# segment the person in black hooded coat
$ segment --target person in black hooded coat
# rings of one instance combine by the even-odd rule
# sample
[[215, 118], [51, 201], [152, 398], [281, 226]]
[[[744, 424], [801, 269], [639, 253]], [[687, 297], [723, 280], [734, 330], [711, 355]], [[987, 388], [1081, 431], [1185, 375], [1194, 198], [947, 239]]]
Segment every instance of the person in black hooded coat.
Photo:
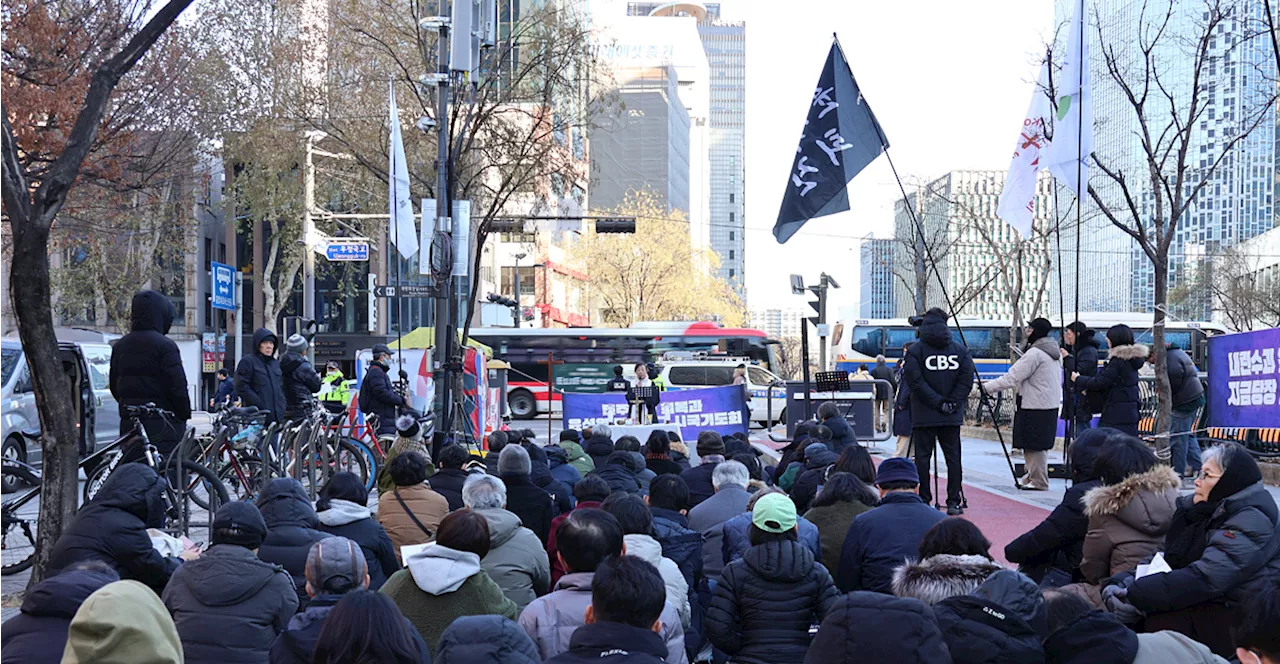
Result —
[[378, 415], [378, 426], [377, 435], [382, 436], [396, 434], [396, 420], [399, 412], [408, 410], [409, 405], [396, 390], [389, 376], [390, 368], [388, 361], [391, 356], [391, 351], [386, 345], [378, 344], [373, 347], [371, 361], [361, 383], [357, 399], [360, 412]]
[[1034, 664], [1046, 661], [1041, 642], [1047, 634], [1047, 611], [1038, 586], [1026, 576], [1010, 570], [995, 573], [970, 594], [954, 596], [940, 601], [932, 607], [954, 662], [962, 664]]
[[[527, 441], [521, 444], [529, 454], [531, 463], [530, 480], [537, 486], [553, 497], [557, 507], [556, 515], [566, 514], [572, 510], [576, 504], [570, 487], [554, 478], [549, 461], [549, 456], [546, 450], [532, 441]], [[557, 447], [556, 451], [564, 452]]]
[[108, 478], [93, 500], [83, 506], [55, 544], [47, 574], [52, 576], [77, 563], [89, 560], [99, 560], [113, 567], [122, 580], [135, 580], [146, 584], [158, 593], [162, 592], [180, 563], [180, 559], [162, 556], [152, 544], [146, 528], [161, 526], [164, 518], [163, 493], [167, 484], [152, 468], [139, 463], [126, 463], [119, 466]]
[[591, 436], [585, 440], [582, 446], [587, 455], [591, 457], [597, 470], [606, 466], [610, 455], [616, 450], [611, 435], [611, 431], [607, 425], [595, 425], [592, 429]]
[[281, 421], [288, 406], [284, 393], [282, 368], [273, 355], [279, 342], [277, 336], [266, 328], [259, 328], [254, 334], [250, 353], [242, 358], [236, 368], [236, 392], [244, 406], [252, 406], [268, 413], [267, 423]]
[[630, 452], [622, 451], [615, 451], [608, 456], [607, 463], [599, 465], [594, 472], [608, 483], [612, 492], [640, 493], [641, 488], [634, 469], [634, 461]]
[[1053, 585], [1059, 586], [1084, 579], [1079, 572], [1084, 539], [1088, 529], [1088, 518], [1084, 513], [1084, 494], [1102, 484], [1094, 472], [1093, 465], [1107, 438], [1121, 433], [1111, 428], [1083, 429], [1071, 447], [1071, 465], [1073, 481], [1060, 503], [1041, 523], [1006, 545], [1004, 552], [1008, 561], [1019, 565], [1020, 571], [1038, 582], [1050, 579]]
[[542, 661], [536, 644], [519, 624], [502, 616], [494, 615], [458, 617], [442, 634], [434, 658], [435, 664], [538, 664]]
[[960, 437], [967, 401], [975, 377], [975, 367], [967, 348], [953, 338], [947, 324], [948, 314], [934, 307], [925, 313], [919, 331], [920, 343], [915, 343], [905, 352], [904, 375], [910, 391], [913, 432], [911, 441], [920, 478], [920, 496], [927, 503], [933, 499], [930, 486], [930, 464], [936, 443], [941, 446], [947, 465], [947, 498], [948, 514], [961, 514], [962, 468]]
[[1149, 352], [1148, 346], [1135, 343], [1133, 332], [1127, 325], [1119, 324], [1110, 328], [1106, 336], [1110, 349], [1107, 363], [1093, 378], [1078, 372], [1071, 374], [1075, 387], [1086, 391], [1090, 394], [1100, 393], [1104, 394], [1099, 425], [1114, 428], [1132, 436], [1138, 436], [1138, 428], [1141, 399], [1139, 389], [1139, 372], [1146, 362]]
[[951, 658], [932, 609], [918, 600], [867, 591], [857, 591], [846, 595], [836, 601], [821, 624], [804, 658], [804, 664], [859, 664], [872, 662], [926, 664], [952, 664]]
[[133, 297], [130, 315], [131, 331], [113, 344], [109, 374], [109, 388], [118, 405], [122, 426], [127, 427], [130, 420], [125, 408], [150, 403], [174, 413], [174, 420], [156, 419], [141, 420], [151, 441], [163, 453], [169, 452], [185, 433], [185, 424], [191, 415], [191, 406], [180, 352], [175, 342], [167, 337], [175, 316], [174, 304], [164, 295], [153, 290], [137, 292]]
[[259, 560], [282, 566], [293, 578], [298, 599], [298, 610], [305, 609], [309, 601], [305, 588], [306, 582], [306, 561], [313, 543], [332, 536], [318, 529], [320, 521], [301, 484], [293, 478], [277, 478], [270, 481], [257, 499], [257, 503], [268, 529], [268, 534], [258, 551]]
[[321, 379], [306, 356], [306, 343], [304, 338], [295, 334], [287, 339], [287, 351], [280, 359], [280, 367], [282, 374], [282, 385], [286, 401], [285, 419], [299, 421], [311, 415], [315, 404], [315, 394], [321, 389]]
[[97, 561], [77, 565], [59, 574], [45, 579], [27, 591], [21, 605], [20, 613], [4, 622], [0, 630], [0, 639], [3, 643], [3, 649], [0, 653], [0, 664], [58, 664], [62, 659], [66, 644], [70, 622], [81, 605], [88, 596], [100, 588], [120, 579], [109, 566]]

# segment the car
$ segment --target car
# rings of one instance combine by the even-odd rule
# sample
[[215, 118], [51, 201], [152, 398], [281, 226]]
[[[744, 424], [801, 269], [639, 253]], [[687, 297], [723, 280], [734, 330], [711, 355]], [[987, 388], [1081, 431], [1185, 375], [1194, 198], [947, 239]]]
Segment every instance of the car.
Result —
[[[33, 384], [25, 352], [17, 339], [0, 339], [0, 402], [3, 406], [3, 413], [0, 417], [0, 456], [23, 461], [37, 468], [41, 466], [43, 451], [38, 443], [40, 426]], [[99, 441], [95, 426], [98, 409], [90, 363], [81, 344], [70, 342], [58, 342], [58, 352], [64, 368], [71, 382], [71, 400], [77, 414], [78, 444], [80, 457], [87, 456], [96, 450]], [[7, 493], [17, 489], [17, 481], [6, 478], [0, 485], [0, 489]], [[111, 414], [117, 416], [113, 399], [110, 406]]]
[[734, 369], [741, 364], [745, 364], [747, 371], [747, 387], [751, 397], [751, 420], [764, 426], [769, 418], [769, 395], [771, 391], [773, 396], [772, 413], [774, 423], [785, 422], [786, 391], [780, 378], [745, 358], [718, 358], [664, 361], [658, 373], [667, 390], [691, 389], [732, 385]]

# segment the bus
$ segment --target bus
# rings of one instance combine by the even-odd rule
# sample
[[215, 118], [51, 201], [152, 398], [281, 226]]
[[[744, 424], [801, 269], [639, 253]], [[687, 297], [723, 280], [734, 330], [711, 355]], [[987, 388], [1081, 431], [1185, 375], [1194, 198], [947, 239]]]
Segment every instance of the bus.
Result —
[[[679, 351], [717, 356], [742, 357], [771, 371], [776, 365], [777, 340], [768, 339], [760, 329], [726, 328], [712, 322], [652, 322], [636, 324], [628, 328], [556, 328], [552, 329], [474, 328], [469, 337], [492, 348], [494, 358], [506, 361], [510, 366], [507, 390], [509, 408], [514, 419], [530, 419], [539, 414], [559, 412], [561, 392], [603, 392], [617, 364], [624, 366], [628, 374], [637, 362], [658, 363], [668, 352]], [[548, 394], [548, 380], [552, 376], [555, 380], [555, 394]], [[548, 358], [554, 370], [549, 375]]]
[[[877, 355], [883, 355], [891, 362], [903, 356], [903, 344], [916, 340], [916, 330], [905, 318], [889, 319], [856, 319], [837, 352], [836, 367], [853, 373], [860, 364], [873, 364]], [[996, 377], [1008, 371], [1009, 365], [1010, 320], [959, 319], [959, 326], [963, 329], [964, 339], [980, 375], [984, 380]], [[1227, 333], [1226, 328], [1215, 323], [1166, 320], [1165, 340], [1186, 351], [1201, 371], [1206, 370], [1207, 338]], [[1122, 323], [1132, 326], [1137, 343], [1152, 344], [1151, 314], [1135, 313], [1082, 313], [1079, 318], [1098, 332], [1096, 338], [1101, 344], [1100, 359], [1105, 360], [1108, 350], [1103, 335], [1110, 326]], [[960, 342], [960, 335], [953, 320], [951, 326], [953, 339]], [[1060, 329], [1055, 328], [1051, 335], [1061, 343]]]

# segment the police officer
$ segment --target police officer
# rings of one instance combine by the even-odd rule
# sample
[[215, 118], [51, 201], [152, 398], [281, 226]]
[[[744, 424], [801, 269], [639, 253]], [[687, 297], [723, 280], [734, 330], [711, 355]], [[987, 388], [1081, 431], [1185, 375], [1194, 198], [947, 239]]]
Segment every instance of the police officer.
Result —
[[975, 367], [966, 347], [953, 340], [947, 324], [948, 314], [936, 307], [928, 310], [918, 322], [920, 343], [913, 344], [905, 354], [904, 375], [910, 390], [912, 430], [912, 446], [915, 450], [915, 460], [920, 479], [920, 496], [928, 503], [932, 498], [929, 466], [936, 443], [941, 445], [947, 468], [947, 514], [952, 515], [962, 514], [961, 503], [962, 472], [960, 432], [967, 400], [975, 376]]
[[613, 378], [608, 382], [606, 392], [628, 392], [630, 389], [630, 383], [623, 377], [624, 369], [620, 364], [613, 368]]

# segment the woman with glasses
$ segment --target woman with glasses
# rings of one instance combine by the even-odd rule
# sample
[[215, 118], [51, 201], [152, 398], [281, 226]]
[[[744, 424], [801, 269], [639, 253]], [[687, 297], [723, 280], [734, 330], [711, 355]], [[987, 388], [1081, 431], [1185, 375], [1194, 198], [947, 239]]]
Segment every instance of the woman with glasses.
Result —
[[1174, 630], [1201, 642], [1224, 658], [1235, 655], [1231, 626], [1233, 610], [1246, 599], [1280, 583], [1280, 510], [1262, 482], [1260, 468], [1246, 449], [1234, 443], [1224, 443], [1205, 452], [1193, 495], [1181, 497], [1163, 548], [1164, 558], [1173, 571], [1136, 578], [1131, 574], [1116, 576], [1103, 592], [1105, 606], [1128, 623], [1144, 619], [1145, 631]]

